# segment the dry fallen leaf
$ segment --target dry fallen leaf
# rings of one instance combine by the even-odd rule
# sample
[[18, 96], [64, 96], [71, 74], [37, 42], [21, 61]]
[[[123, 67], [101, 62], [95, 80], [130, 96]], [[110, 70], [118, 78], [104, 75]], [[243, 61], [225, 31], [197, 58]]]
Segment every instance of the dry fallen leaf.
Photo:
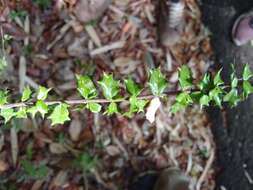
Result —
[[74, 13], [79, 21], [84, 22], [89, 22], [89, 21], [98, 19], [104, 12], [107, 9], [111, 2], [111, 0], [80, 0], [76, 5], [74, 11]]
[[59, 143], [51, 143], [49, 146], [50, 152], [54, 154], [62, 154], [67, 152], [67, 149], [64, 147], [65, 146]]
[[106, 149], [107, 153], [111, 156], [115, 156], [120, 154], [120, 151], [118, 147], [117, 146], [109, 145], [111, 146], [107, 146]]
[[5, 161], [1, 160], [0, 161], [0, 173], [1, 173], [7, 170], [9, 166], [8, 165]]
[[155, 97], [155, 98], [151, 100], [149, 107], [147, 109], [146, 115], [146, 119], [151, 123], [153, 123], [155, 120], [155, 115], [158, 109], [161, 105], [160, 99], [157, 97]]
[[12, 127], [11, 130], [11, 148], [12, 156], [13, 164], [16, 165], [17, 161], [18, 153], [19, 149], [18, 148], [18, 139], [17, 132], [15, 127]]
[[71, 138], [71, 140], [76, 141], [78, 140], [82, 129], [82, 126], [80, 120], [73, 120], [70, 125], [69, 130], [69, 134]]

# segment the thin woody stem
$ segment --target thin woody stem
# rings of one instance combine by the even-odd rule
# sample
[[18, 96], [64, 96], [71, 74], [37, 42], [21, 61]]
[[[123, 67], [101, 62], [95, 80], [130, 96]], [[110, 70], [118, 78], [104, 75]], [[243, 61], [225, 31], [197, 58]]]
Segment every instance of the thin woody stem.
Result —
[[[45, 104], [50, 106], [51, 105], [63, 103], [65, 103], [69, 105], [78, 105], [92, 103], [99, 103], [104, 104], [113, 102], [117, 103], [124, 102], [129, 102], [128, 99], [130, 97], [124, 97], [126, 98], [114, 99], [116, 100], [98, 99], [86, 100], [84, 99], [59, 101], [45, 101]], [[36, 102], [20, 102], [18, 103], [8, 104], [2, 105], [1, 104], [0, 109], [7, 109], [14, 108], [27, 107], [32, 106], [36, 104]], [[137, 97], [138, 100], [147, 100], [155, 98], [157, 96], [151, 95], [147, 95], [143, 96]], [[164, 93], [164, 95], [177, 95], [177, 94], [182, 92], [183, 91], [178, 91], [174, 90], [176, 91], [169, 91]]]

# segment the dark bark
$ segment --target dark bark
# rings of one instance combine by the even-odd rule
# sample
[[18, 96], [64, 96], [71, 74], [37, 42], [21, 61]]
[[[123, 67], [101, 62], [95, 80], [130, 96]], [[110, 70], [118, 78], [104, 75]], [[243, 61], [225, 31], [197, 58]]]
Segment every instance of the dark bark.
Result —
[[[236, 108], [230, 109], [226, 107], [223, 111], [213, 108], [208, 111], [214, 127], [212, 128], [217, 147], [217, 166], [220, 170], [217, 174], [217, 190], [222, 186], [229, 190], [253, 190], [253, 185], [247, 176], [247, 172], [253, 179], [253, 97], [251, 97], [246, 101], [241, 103]], [[242, 47], [237, 47], [232, 43], [231, 34], [232, 26], [235, 20], [240, 14], [253, 8], [253, 0], [202, 0], [201, 10], [202, 9], [204, 23], [208, 27], [212, 34], [212, 44], [214, 51], [215, 62], [216, 66], [224, 68], [223, 76], [226, 81], [228, 81], [230, 72], [230, 64], [234, 62], [238, 74], [242, 73], [242, 69], [245, 63], [249, 63], [252, 69], [253, 67], [253, 48], [250, 44]]]

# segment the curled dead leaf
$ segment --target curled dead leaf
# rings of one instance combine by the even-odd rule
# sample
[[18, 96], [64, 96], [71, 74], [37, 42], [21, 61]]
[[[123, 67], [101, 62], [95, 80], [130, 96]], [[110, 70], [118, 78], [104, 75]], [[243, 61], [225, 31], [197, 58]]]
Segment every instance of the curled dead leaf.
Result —
[[153, 123], [155, 120], [155, 115], [158, 109], [161, 105], [161, 102], [159, 98], [157, 97], [156, 97], [152, 99], [150, 103], [148, 108], [147, 109], [146, 115], [145, 115], [147, 120], [151, 123]]

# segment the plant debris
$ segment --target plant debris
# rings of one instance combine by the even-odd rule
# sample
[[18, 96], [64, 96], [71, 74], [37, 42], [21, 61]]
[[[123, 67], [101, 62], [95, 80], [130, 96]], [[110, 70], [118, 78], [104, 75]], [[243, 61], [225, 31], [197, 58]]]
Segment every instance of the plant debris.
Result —
[[[6, 1], [0, 6], [0, 10], [9, 9], [8, 13], [2, 11], [0, 16], [1, 30], [14, 38], [5, 42], [5, 53], [8, 66], [4, 72], [0, 71], [0, 78], [1, 88], [9, 88], [18, 98], [20, 89], [27, 85], [33, 88], [38, 88], [40, 84], [56, 90], [51, 93], [52, 98], [56, 96], [65, 99], [79, 98], [77, 93], [73, 92], [75, 74], [85, 74], [90, 75], [98, 81], [103, 72], [112, 73], [118, 79], [124, 79], [130, 75], [139, 83], [147, 83], [150, 69], [159, 66], [171, 84], [170, 88], [175, 90], [179, 88], [177, 82], [178, 76], [175, 74], [179, 66], [186, 64], [192, 68], [194, 77], [200, 79], [207, 70], [212, 62], [210, 58], [212, 54], [208, 30], [202, 25], [200, 11], [196, 0], [185, 0], [184, 25], [180, 41], [166, 50], [159, 45], [157, 31], [156, 0], [133, 0], [95, 1], [57, 0], [55, 4], [44, 0], [28, 1]], [[116, 115], [110, 117], [85, 111], [69, 113], [74, 120], [66, 124], [51, 128], [48, 122], [39, 117], [27, 120], [14, 120], [15, 123], [5, 124], [1, 123], [0, 134], [0, 189], [92, 189], [96, 190], [115, 189], [128, 189], [129, 185], [140, 175], [150, 172], [159, 172], [165, 168], [172, 166], [177, 166], [189, 176], [191, 186], [203, 190], [213, 190], [215, 185], [213, 164], [215, 148], [209, 122], [205, 113], [197, 105], [173, 115], [169, 113], [173, 98], [168, 98], [156, 111], [156, 116], [152, 124], [145, 120], [145, 114], [137, 114], [132, 120]], [[123, 109], [127, 106], [122, 103], [119, 109]], [[9, 12], [15, 11], [11, 18]]]

